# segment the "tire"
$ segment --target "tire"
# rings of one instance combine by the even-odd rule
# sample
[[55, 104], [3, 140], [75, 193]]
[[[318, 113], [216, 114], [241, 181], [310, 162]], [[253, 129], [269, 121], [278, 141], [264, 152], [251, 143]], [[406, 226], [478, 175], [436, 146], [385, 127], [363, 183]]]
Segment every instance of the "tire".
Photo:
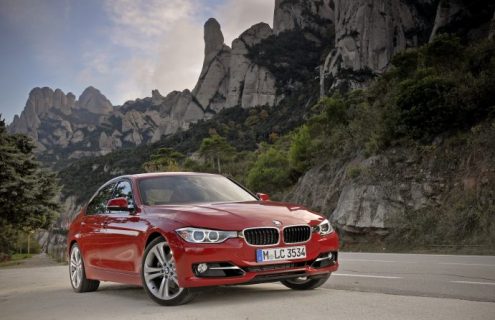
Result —
[[69, 278], [74, 291], [79, 293], [96, 291], [99, 287], [100, 281], [96, 280], [87, 279], [86, 277], [84, 263], [79, 246], [75, 243], [71, 248], [69, 258]]
[[178, 285], [178, 280], [175, 262], [172, 252], [165, 239], [159, 237], [151, 242], [146, 248], [143, 256], [141, 270], [141, 276], [144, 288], [149, 297], [158, 304], [166, 306], [174, 306], [184, 304], [192, 300], [194, 295], [191, 288], [183, 288]]
[[281, 281], [282, 284], [291, 289], [296, 290], [311, 290], [319, 287], [325, 283], [329, 278], [331, 274], [329, 274], [331, 273], [320, 276], [310, 277], [289, 279]]

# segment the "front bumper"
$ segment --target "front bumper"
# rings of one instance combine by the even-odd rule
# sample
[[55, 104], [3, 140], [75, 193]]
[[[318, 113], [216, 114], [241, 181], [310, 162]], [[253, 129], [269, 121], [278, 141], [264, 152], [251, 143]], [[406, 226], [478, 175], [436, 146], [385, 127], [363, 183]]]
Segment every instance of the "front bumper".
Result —
[[[184, 242], [177, 234], [169, 235], [169, 243], [173, 252], [179, 277], [179, 286], [184, 287], [195, 287], [242, 284], [276, 281], [296, 277], [316, 276], [330, 273], [338, 269], [337, 253], [339, 244], [338, 235], [334, 232], [325, 236], [313, 233], [310, 240], [304, 244], [306, 248], [306, 258], [300, 259], [258, 263], [256, 259], [256, 249], [261, 248], [249, 245], [241, 238], [230, 239], [221, 244], [195, 244]], [[198, 276], [195, 267], [201, 263], [213, 263], [228, 264], [238, 267], [242, 272], [229, 273], [228, 276]], [[262, 248], [272, 248], [298, 246], [302, 244], [280, 244], [272, 246]], [[333, 259], [322, 264], [321, 258], [332, 251]]]

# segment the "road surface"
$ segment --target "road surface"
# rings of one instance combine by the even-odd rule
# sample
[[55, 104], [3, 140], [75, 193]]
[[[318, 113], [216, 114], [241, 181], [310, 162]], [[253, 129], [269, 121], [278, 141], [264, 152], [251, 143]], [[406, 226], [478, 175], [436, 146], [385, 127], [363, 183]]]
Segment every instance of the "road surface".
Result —
[[0, 319], [116, 319], [120, 320], [135, 319], [341, 319], [437, 319], [495, 319], [495, 257], [481, 256], [459, 256], [357, 253], [340, 253], [341, 269], [322, 287], [313, 291], [299, 292], [290, 290], [277, 283], [246, 286], [211, 288], [202, 291], [191, 304], [177, 307], [160, 307], [150, 300], [141, 288], [104, 282], [96, 293], [74, 294], [69, 284], [67, 266], [43, 264], [38, 267], [32, 263], [22, 267], [0, 269]]

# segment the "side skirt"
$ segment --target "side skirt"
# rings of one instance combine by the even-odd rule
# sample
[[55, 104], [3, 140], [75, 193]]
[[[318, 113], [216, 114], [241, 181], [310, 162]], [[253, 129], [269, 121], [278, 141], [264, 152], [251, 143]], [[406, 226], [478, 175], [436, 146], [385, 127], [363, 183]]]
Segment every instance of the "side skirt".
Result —
[[103, 269], [92, 267], [87, 267], [85, 271], [86, 271], [86, 275], [88, 279], [98, 280], [103, 281], [117, 282], [118, 283], [129, 284], [142, 286], [141, 276], [137, 273], [130, 273], [110, 271]]

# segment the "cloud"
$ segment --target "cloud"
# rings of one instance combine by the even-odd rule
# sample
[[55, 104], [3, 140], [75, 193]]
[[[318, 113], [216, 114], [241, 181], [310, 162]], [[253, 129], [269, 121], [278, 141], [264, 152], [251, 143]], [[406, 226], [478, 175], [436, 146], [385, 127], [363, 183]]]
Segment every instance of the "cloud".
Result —
[[262, 22], [268, 23], [271, 27], [273, 23], [273, 16], [275, 0], [226, 0], [225, 2], [217, 6], [212, 13], [215, 18], [220, 22], [225, 41], [230, 46], [232, 41], [240, 35], [244, 31], [253, 25]]
[[107, 82], [112, 81], [111, 88], [102, 90], [115, 103], [121, 103], [128, 99], [149, 96], [152, 89], [159, 89], [163, 96], [173, 90], [192, 89], [198, 79], [204, 57], [203, 24], [210, 15], [220, 21], [225, 40], [228, 45], [242, 32], [254, 24], [263, 21], [271, 24], [274, 1], [260, 0], [225, 0], [218, 2], [198, 0], [105, 0], [104, 9], [111, 23], [103, 31], [108, 39], [105, 44], [90, 43], [84, 51], [84, 67], [77, 77], [78, 81], [104, 88], [109, 86]]
[[143, 0], [139, 1], [129, 0], [105, 0], [104, 9], [110, 22], [108, 26], [102, 30], [106, 43], [87, 43], [83, 54], [84, 66], [77, 78], [79, 82], [91, 83], [98, 87], [101, 82], [104, 87], [109, 87], [108, 81], [112, 82], [111, 88], [103, 91], [116, 103], [121, 103], [128, 99], [149, 96], [152, 89], [159, 88], [163, 94], [172, 90], [192, 87], [201, 67], [202, 55], [202, 23], [195, 17], [198, 6], [197, 0]]
[[105, 10], [113, 24], [113, 33], [115, 44], [131, 47], [139, 48], [143, 48], [143, 42], [149, 42], [155, 39], [160, 38], [168, 31], [172, 30], [174, 25], [180, 21], [187, 20], [191, 20], [194, 15], [197, 5], [195, 0], [142, 0], [138, 1], [134, 0], [105, 0]]

